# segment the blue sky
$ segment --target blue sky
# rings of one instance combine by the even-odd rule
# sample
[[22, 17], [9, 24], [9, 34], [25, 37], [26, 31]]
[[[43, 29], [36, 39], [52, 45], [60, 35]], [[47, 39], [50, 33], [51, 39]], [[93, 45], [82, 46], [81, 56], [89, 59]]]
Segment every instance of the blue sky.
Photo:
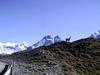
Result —
[[36, 42], [42, 38], [44, 36], [49, 34], [53, 36], [58, 35], [60, 35], [62, 38], [63, 39], [67, 37], [72, 36], [72, 40], [76, 40], [77, 39], [86, 37], [95, 32], [96, 30], [100, 30], [100, 0], [0, 0], [0, 42], [20, 42], [25, 41], [30, 45]]

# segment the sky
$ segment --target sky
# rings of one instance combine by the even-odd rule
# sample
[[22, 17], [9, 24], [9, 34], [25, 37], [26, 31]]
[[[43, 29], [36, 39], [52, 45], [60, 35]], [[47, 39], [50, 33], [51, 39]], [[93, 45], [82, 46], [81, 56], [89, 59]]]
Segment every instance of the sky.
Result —
[[90, 34], [94, 33], [96, 30], [100, 30], [100, 0], [0, 0], [0, 42], [21, 42], [25, 41], [30, 45], [37, 42], [38, 41], [43, 37], [46, 35], [52, 35], [53, 37], [57, 35], [59, 35], [62, 39], [66, 38], [70, 36], [72, 37], [72, 40], [75, 40], [83, 38], [90, 36]]

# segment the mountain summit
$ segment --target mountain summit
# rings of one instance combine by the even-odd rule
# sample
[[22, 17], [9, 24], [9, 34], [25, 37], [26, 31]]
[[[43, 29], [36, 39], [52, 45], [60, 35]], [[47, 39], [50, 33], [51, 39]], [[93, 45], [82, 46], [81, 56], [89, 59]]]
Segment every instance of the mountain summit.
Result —
[[36, 43], [32, 45], [32, 48], [36, 48], [42, 46], [48, 46], [52, 44], [57, 42], [61, 42], [61, 39], [58, 35], [53, 38], [51, 35], [46, 35], [48, 36], [43, 37], [41, 40]]
[[46, 36], [42, 38], [44, 39], [42, 39], [35, 44], [33, 44], [33, 47], [37, 48], [38, 47], [43, 46], [47, 46], [52, 44], [53, 42], [53, 38], [49, 35]]
[[93, 35], [92, 33], [90, 37], [96, 39], [96, 38], [100, 38], [100, 31], [96, 31]]
[[54, 37], [54, 43], [59, 42], [61, 42], [62, 41], [60, 37], [58, 36], [60, 35], [58, 35]]

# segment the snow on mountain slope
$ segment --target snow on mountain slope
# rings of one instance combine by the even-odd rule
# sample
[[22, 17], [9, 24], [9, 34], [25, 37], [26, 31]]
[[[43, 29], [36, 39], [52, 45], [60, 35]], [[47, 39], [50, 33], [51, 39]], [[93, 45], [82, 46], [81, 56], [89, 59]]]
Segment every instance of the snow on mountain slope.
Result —
[[53, 43], [53, 38], [49, 35], [46, 36], [42, 38], [44, 39], [41, 40], [32, 46], [36, 48], [42, 46], [47, 46]]
[[27, 49], [28, 46], [27, 45], [25, 42], [21, 43], [13, 43], [7, 42], [9, 43], [4, 43], [0, 42], [0, 54], [11, 54], [15, 52], [21, 51]]
[[99, 38], [100, 38], [100, 31], [96, 31], [93, 35], [92, 33], [90, 37], [92, 38], [96, 38], [94, 39]]
[[60, 37], [58, 35], [54, 37], [54, 42], [56, 43], [57, 42], [61, 42], [62, 41]]
[[53, 38], [53, 37], [50, 36], [52, 35], [48, 35], [44, 37], [43, 38], [43, 39], [39, 41], [35, 44], [32, 45], [32, 48], [36, 48], [42, 46], [48, 46], [52, 44], [57, 42], [61, 42], [61, 39], [58, 35]]
[[44, 37], [39, 41], [31, 46], [28, 47], [27, 43], [26, 42], [20, 43], [14, 43], [6, 42], [4, 43], [0, 42], [0, 54], [13, 54], [11, 53], [22, 51], [26, 49], [29, 50], [33, 50], [31, 49], [36, 48], [42, 46], [48, 46], [52, 44], [57, 42], [61, 42], [61, 39], [58, 35], [53, 38], [53, 37], [50, 36], [52, 35], [48, 35]]

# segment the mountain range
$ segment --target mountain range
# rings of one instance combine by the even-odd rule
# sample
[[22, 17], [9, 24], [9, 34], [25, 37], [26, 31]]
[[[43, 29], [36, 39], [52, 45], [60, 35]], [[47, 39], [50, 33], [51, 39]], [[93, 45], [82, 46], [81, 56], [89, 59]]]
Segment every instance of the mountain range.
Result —
[[[20, 43], [13, 43], [7, 42], [9, 43], [5, 42], [5, 43], [0, 42], [0, 54], [13, 54], [11, 53], [22, 51], [28, 49], [29, 50], [33, 50], [31, 49], [37, 48], [41, 46], [48, 46], [55, 43], [63, 41], [59, 36], [60, 35], [58, 35], [54, 37], [50, 36], [52, 35], [47, 35], [45, 36], [41, 39], [41, 40], [34, 44], [30, 46], [28, 46], [26, 42]], [[100, 31], [96, 31], [96, 32], [90, 35], [89, 38], [94, 38], [95, 39], [100, 38]]]
[[4, 43], [0, 42], [0, 54], [11, 54], [15, 52], [22, 51], [26, 49], [27, 49], [28, 46], [26, 42], [20, 43], [14, 43], [6, 42]]
[[48, 35], [44, 37], [39, 41], [31, 46], [28, 46], [26, 42], [18, 43], [14, 43], [6, 42], [4, 43], [0, 42], [0, 54], [13, 54], [11, 53], [22, 51], [28, 49], [26, 48], [31, 49], [32, 49], [42, 46], [48, 46], [54, 43], [62, 41], [61, 40], [61, 39], [58, 35], [54, 37], [54, 38], [49, 35]]
[[[0, 55], [0, 60], [3, 61], [9, 62], [13, 64], [13, 75], [25, 75], [27, 72], [27, 75], [100, 75], [100, 40], [98, 36], [100, 35], [100, 33], [98, 30], [96, 33], [90, 35], [93, 35], [88, 37], [88, 38], [81, 39], [74, 41], [68, 41], [68, 38], [66, 41], [60, 40], [62, 39], [58, 36], [52, 37], [49, 35], [46, 36], [41, 39], [41, 40], [29, 47], [25, 47], [26, 45], [24, 46], [25, 43], [21, 44], [17, 44], [13, 43], [13, 45], [10, 43], [3, 44], [3, 46], [7, 48], [8, 51], [8, 48], [9, 48], [15, 51], [16, 50], [17, 50], [16, 52], [9, 55]], [[14, 46], [18, 45], [17, 48]], [[21, 50], [24, 48], [25, 48], [25, 50]], [[1, 46], [2, 44], [2, 43], [0, 44]], [[8, 47], [6, 47], [7, 45]], [[19, 49], [20, 47], [20, 51]]]

